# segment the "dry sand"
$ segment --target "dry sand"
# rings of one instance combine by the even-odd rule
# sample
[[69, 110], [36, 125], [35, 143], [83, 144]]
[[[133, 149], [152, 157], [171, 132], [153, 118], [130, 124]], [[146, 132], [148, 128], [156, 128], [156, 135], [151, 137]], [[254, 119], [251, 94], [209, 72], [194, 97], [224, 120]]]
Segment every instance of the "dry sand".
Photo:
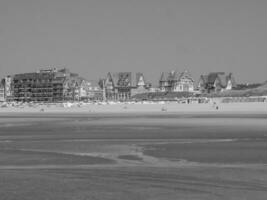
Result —
[[259, 103], [253, 103], [255, 102], [247, 103], [220, 103], [220, 100], [215, 103], [197, 104], [180, 104], [173, 102], [168, 102], [159, 104], [157, 103], [129, 104], [131, 103], [107, 104], [77, 104], [69, 105], [69, 107], [64, 107], [60, 104], [56, 105], [41, 105], [30, 107], [26, 105], [23, 105], [19, 107], [6, 107], [0, 108], [0, 113], [13, 113], [11, 112], [20, 113], [43, 113], [41, 112], [50, 113], [157, 113], [161, 112], [172, 113], [196, 113], [227, 112], [240, 113], [244, 112], [255, 113], [263, 113], [267, 112], [267, 102]]

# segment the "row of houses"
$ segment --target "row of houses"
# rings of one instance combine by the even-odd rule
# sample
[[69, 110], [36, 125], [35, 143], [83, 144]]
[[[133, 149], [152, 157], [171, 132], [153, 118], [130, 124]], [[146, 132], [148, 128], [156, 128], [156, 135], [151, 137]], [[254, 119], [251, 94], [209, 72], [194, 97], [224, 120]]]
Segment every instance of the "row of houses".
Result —
[[216, 93], [221, 92], [226, 90], [230, 90], [236, 87], [236, 83], [232, 73], [227, 74], [223, 72], [216, 72], [210, 73], [206, 75], [201, 75], [199, 80], [195, 88], [195, 82], [193, 78], [189, 72], [185, 71], [181, 73], [179, 73], [175, 71], [172, 71], [168, 73], [162, 73], [159, 82], [159, 90], [163, 92], [167, 91], [174, 92], [186, 92], [209, 93]]
[[80, 101], [95, 100], [102, 100], [125, 101], [130, 100], [134, 95], [142, 93], [161, 92], [179, 92], [202, 93], [220, 92], [226, 90], [231, 90], [236, 84], [232, 73], [226, 74], [222, 72], [211, 73], [207, 75], [202, 75], [197, 83], [194, 80], [192, 76], [187, 70], [180, 73], [176, 71], [164, 72], [160, 75], [159, 81], [157, 87], [152, 87], [152, 85], [145, 77], [143, 73], [122, 72], [114, 73], [107, 73], [106, 77], [97, 81], [89, 81], [85, 79], [65, 68], [61, 69], [52, 68], [40, 70], [38, 72], [30, 73], [15, 74], [14, 76], [8, 76], [3, 79], [0, 84], [0, 101], [34, 101], [45, 102]]
[[232, 73], [226, 74], [222, 72], [209, 73], [208, 75], [202, 75], [196, 85], [196, 84], [191, 74], [187, 70], [180, 73], [176, 71], [167, 72], [163, 72], [160, 77], [158, 87], [153, 88], [151, 83], [149, 83], [142, 73], [121, 72], [119, 73], [108, 73], [107, 76], [103, 81], [103, 87], [102, 87], [105, 92], [105, 97], [109, 100], [128, 100], [136, 94], [154, 92], [179, 92], [202, 93], [214, 93], [221, 92], [226, 90], [230, 90], [236, 86], [235, 80]]
[[29, 73], [16, 74], [13, 76], [9, 76], [2, 79], [0, 88], [0, 97], [2, 97], [2, 102], [3, 100], [10, 101], [20, 101], [27, 102], [31, 101], [38, 102], [52, 102], [71, 101], [75, 101], [95, 99], [102, 100], [103, 95], [102, 94], [99, 85], [92, 81], [89, 81], [81, 77], [77, 73], [72, 73], [66, 68], [59, 70], [55, 68], [53, 69], [47, 69], [41, 70], [37, 72]]

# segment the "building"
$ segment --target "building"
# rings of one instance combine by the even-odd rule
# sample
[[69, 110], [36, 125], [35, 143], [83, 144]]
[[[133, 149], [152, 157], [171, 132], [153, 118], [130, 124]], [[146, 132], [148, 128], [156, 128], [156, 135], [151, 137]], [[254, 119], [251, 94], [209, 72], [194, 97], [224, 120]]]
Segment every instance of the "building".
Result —
[[91, 84], [87, 80], [83, 79], [85, 80], [80, 80], [80, 86], [79, 90], [80, 100], [85, 101], [85, 100], [87, 101], [89, 100], [88, 93], [89, 88]]
[[47, 69], [32, 73], [17, 74], [13, 76], [13, 81], [14, 101], [20, 101], [49, 102], [72, 101], [79, 100], [80, 88], [79, 89], [80, 78], [78, 74], [72, 73], [67, 69], [65, 68], [60, 70], [54, 69]]
[[14, 92], [13, 81], [13, 77], [11, 76], [7, 76], [4, 78], [5, 90], [5, 97], [6, 101], [13, 101], [14, 99]]
[[55, 72], [54, 73], [54, 77], [52, 82], [53, 86], [53, 100], [54, 102], [71, 101], [80, 101], [80, 92], [81, 84], [84, 79], [79, 76], [79, 75], [75, 73], [71, 73], [69, 69], [64, 68]]
[[14, 89], [14, 100], [17, 101], [48, 101], [52, 102], [53, 100], [53, 85], [52, 83], [54, 75], [52, 72], [40, 72], [36, 73], [32, 73], [16, 74], [13, 79]]
[[66, 79], [66, 77], [62, 76], [56, 76], [53, 78], [52, 85], [52, 91], [53, 101], [56, 102], [60, 102], [65, 100], [64, 97], [64, 93], [66, 93], [64, 87], [65, 86], [64, 83]]
[[80, 95], [79, 96], [79, 100], [82, 101], [102, 101], [103, 99], [103, 92], [102, 88], [100, 88], [99, 82], [94, 80], [91, 80], [89, 81], [85, 79], [81, 78], [79, 78], [78, 85], [79, 87], [77, 88], [78, 90], [76, 94]]
[[42, 72], [30, 73], [18, 74], [14, 75], [13, 81], [14, 89], [14, 100], [17, 101], [48, 101], [52, 102], [53, 100], [53, 84], [52, 82], [54, 77], [54, 73], [52, 71], [48, 72]]
[[1, 80], [0, 81], [0, 102], [4, 102], [5, 100], [5, 90], [4, 79], [3, 79]]
[[147, 83], [142, 73], [121, 72], [117, 73], [108, 73], [106, 78], [104, 81], [104, 87], [106, 98], [107, 100], [124, 101], [129, 100], [133, 95], [141, 93], [148, 92], [149, 88], [152, 84]]
[[13, 99], [13, 86], [12, 82], [13, 80], [12, 76], [7, 76], [1, 80], [0, 81], [0, 101], [12, 101]]
[[160, 91], [165, 92], [193, 92], [194, 90], [194, 80], [188, 71], [185, 71], [181, 73], [179, 73], [175, 71], [172, 71], [168, 73], [164, 72], [161, 75], [159, 82], [159, 87]]
[[87, 95], [88, 99], [88, 100], [95, 101], [100, 101], [104, 99], [103, 97], [104, 93], [103, 94], [103, 89], [101, 89], [101, 88], [98, 81], [94, 80], [92, 80], [88, 81]]
[[227, 75], [223, 72], [212, 72], [214, 73], [210, 73], [207, 75], [201, 75], [198, 84], [198, 90], [202, 93], [214, 93], [221, 92], [226, 90], [230, 90], [236, 86], [236, 83], [232, 73], [230, 73]]
[[64, 101], [79, 101], [80, 99], [80, 79], [77, 77], [67, 77], [64, 79], [63, 86], [63, 93], [61, 95]]
[[171, 91], [172, 89], [173, 81], [174, 83], [177, 73], [174, 71], [170, 72], [162, 72], [159, 82], [159, 87], [160, 91], [164, 92]]

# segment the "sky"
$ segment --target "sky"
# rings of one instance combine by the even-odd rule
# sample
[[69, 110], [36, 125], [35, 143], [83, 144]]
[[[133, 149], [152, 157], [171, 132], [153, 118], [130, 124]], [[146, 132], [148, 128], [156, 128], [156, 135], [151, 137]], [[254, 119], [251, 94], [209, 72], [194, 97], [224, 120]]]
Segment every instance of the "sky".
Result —
[[143, 72], [146, 80], [156, 84], [162, 71], [176, 70], [180, 72], [188, 70], [197, 82], [200, 75], [218, 71], [232, 72], [239, 83], [253, 83], [267, 81], [267, 0], [261, 0], [74, 0], [0, 0], [0, 77], [17, 73], [32, 72], [51, 66], [60, 68], [65, 67], [90, 80], [105, 77], [108, 72]]

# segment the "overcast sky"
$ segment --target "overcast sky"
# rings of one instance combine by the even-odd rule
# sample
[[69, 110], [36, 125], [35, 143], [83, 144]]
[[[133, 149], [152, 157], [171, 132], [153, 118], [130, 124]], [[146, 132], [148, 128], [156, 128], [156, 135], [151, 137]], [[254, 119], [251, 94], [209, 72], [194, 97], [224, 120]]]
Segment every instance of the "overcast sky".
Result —
[[158, 80], [162, 71], [179, 70], [177, 71], [189, 70], [197, 81], [200, 74], [217, 71], [233, 72], [238, 82], [264, 82], [267, 78], [267, 0], [261, 0], [0, 0], [0, 77], [10, 74], [35, 71], [46, 66], [66, 67], [88, 79], [97, 79], [106, 75], [109, 71], [114, 72], [123, 71], [144, 72], [145, 78], [154, 83]]

